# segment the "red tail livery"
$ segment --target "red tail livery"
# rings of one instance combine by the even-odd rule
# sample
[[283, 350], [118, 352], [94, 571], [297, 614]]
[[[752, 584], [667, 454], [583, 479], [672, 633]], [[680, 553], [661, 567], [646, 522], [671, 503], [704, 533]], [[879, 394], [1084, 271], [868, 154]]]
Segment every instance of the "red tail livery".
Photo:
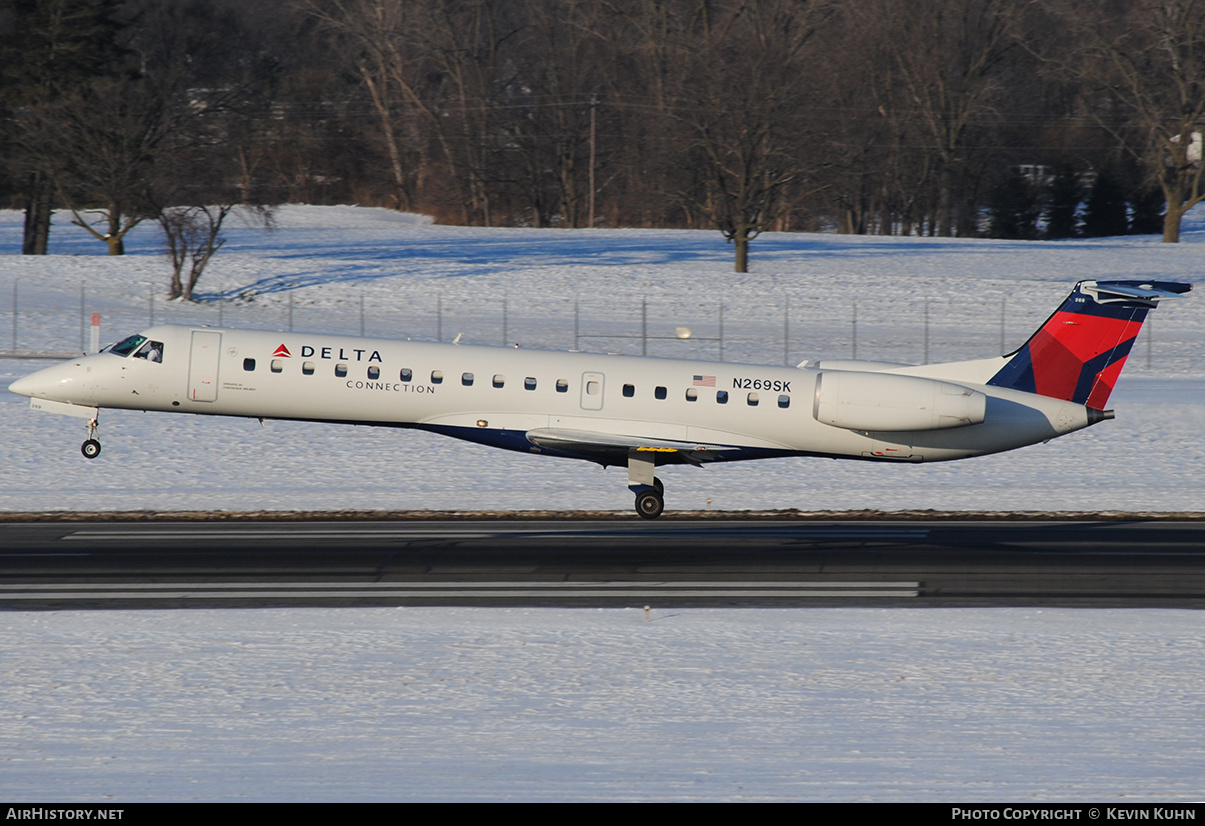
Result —
[[1191, 290], [1191, 285], [1177, 282], [1114, 281], [1106, 282], [1084, 281], [1078, 283], [1062, 305], [994, 377], [988, 381], [988, 385], [1011, 388], [1070, 401], [1100, 410], [1104, 408], [1148, 312], [1161, 299], [1180, 295]]

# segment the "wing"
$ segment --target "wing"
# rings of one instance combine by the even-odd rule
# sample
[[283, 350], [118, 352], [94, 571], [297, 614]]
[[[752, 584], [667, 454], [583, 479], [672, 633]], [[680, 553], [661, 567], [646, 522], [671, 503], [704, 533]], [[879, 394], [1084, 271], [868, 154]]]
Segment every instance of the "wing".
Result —
[[707, 462], [723, 461], [737, 458], [748, 449], [729, 445], [646, 438], [638, 436], [555, 428], [537, 428], [527, 432], [527, 437], [533, 444], [551, 451], [587, 458], [606, 464], [626, 466], [631, 452], [646, 453], [657, 465], [681, 462], [699, 466]]

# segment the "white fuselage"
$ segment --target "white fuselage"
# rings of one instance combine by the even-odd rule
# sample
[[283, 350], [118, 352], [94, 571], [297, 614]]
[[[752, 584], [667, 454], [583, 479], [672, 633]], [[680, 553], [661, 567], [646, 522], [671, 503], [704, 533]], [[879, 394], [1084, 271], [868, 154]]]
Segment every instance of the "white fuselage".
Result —
[[73, 406], [415, 427], [506, 448], [616, 463], [630, 450], [645, 450], [656, 463], [719, 461], [791, 454], [918, 462], [956, 459], [1017, 448], [1079, 429], [1095, 421], [1084, 405], [984, 384], [1003, 359], [923, 367], [877, 366], [872, 372], [849, 365], [792, 368], [287, 333], [162, 326], [142, 332], [163, 346], [159, 361], [99, 352], [44, 369], [11, 385], [14, 392]]

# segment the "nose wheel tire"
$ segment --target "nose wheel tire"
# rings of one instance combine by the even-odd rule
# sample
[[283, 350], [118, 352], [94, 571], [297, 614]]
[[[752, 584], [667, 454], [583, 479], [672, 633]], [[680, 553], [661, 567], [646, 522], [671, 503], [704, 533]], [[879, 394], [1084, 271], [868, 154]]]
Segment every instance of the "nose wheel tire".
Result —
[[96, 458], [101, 452], [101, 443], [95, 439], [88, 439], [81, 445], [81, 452], [84, 457], [90, 459]]
[[664, 508], [664, 500], [662, 494], [654, 488], [643, 490], [636, 495], [635, 508], [638, 515], [645, 519], [655, 519], [660, 516]]

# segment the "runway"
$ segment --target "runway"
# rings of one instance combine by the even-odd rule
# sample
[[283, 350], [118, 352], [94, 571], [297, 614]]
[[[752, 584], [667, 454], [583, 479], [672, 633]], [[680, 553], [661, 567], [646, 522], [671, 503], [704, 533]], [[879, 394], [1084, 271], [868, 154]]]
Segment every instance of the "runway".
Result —
[[1205, 522], [1134, 522], [788, 521], [499, 521], [198, 522], [0, 523], [0, 609], [19, 610], [206, 607], [468, 605], [617, 607], [644, 606], [964, 606], [1205, 607]]

